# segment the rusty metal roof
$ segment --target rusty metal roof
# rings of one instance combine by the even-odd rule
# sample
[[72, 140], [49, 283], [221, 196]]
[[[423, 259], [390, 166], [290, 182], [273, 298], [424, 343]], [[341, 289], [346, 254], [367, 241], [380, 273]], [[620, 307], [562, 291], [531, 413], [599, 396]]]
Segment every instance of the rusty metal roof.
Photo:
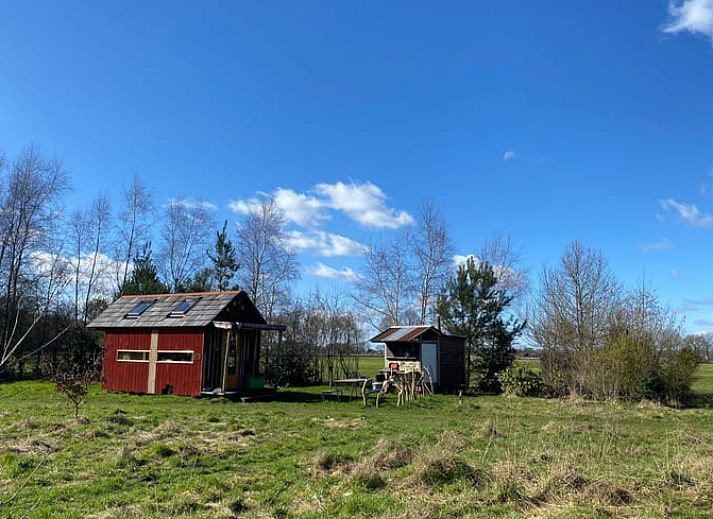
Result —
[[[172, 327], [204, 327], [211, 323], [234, 299], [240, 295], [240, 291], [144, 295], [131, 295], [123, 296], [115, 301], [103, 312], [90, 323], [87, 327], [100, 329], [111, 328], [142, 328], [149, 327], [153, 328]], [[195, 303], [184, 313], [176, 313], [176, 309], [187, 299], [196, 299]], [[131, 314], [138, 304], [145, 301], [152, 304], [138, 315]], [[244, 295], [245, 299], [250, 300]]]
[[443, 333], [434, 326], [393, 326], [381, 332], [370, 340], [370, 342], [408, 342], [416, 339], [429, 330], [434, 332], [440, 336]]

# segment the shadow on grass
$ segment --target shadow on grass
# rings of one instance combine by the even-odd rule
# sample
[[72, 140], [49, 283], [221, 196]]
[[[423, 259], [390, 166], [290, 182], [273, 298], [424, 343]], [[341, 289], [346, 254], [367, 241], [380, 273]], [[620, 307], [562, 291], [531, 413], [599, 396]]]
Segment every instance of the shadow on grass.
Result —
[[690, 399], [685, 407], [692, 408], [713, 408], [713, 392], [694, 392]]
[[298, 389], [292, 389], [288, 390], [282, 390], [278, 391], [271, 400], [277, 402], [300, 403], [313, 403], [322, 401], [321, 395], [305, 391], [301, 391]]

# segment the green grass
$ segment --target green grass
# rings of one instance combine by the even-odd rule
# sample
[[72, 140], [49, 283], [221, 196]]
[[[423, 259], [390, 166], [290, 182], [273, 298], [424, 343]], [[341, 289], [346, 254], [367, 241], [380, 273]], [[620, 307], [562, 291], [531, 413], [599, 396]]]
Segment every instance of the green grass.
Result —
[[[537, 517], [576, 518], [609, 517], [713, 517], [713, 410], [703, 407], [680, 410], [644, 405], [491, 397], [467, 397], [460, 406], [455, 396], [436, 396], [396, 408], [391, 394], [382, 408], [363, 407], [357, 402], [321, 402], [320, 388], [281, 392], [280, 401], [244, 404], [224, 400], [111, 394], [93, 388], [80, 420], [75, 420], [69, 407], [47, 382], [0, 383], [0, 518], [26, 518], [321, 517], [499, 517], [504, 518]], [[713, 368], [704, 365], [696, 387], [701, 392], [711, 387]], [[698, 403], [712, 401], [703, 392]]]

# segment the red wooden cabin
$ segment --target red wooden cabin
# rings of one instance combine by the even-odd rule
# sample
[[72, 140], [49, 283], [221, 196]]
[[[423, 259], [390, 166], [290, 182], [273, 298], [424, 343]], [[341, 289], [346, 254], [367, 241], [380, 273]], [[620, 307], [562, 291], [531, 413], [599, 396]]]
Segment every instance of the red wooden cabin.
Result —
[[203, 394], [242, 394], [264, 387], [264, 377], [260, 377], [260, 340], [262, 330], [284, 330], [284, 326], [268, 325], [247, 295], [243, 291], [223, 292], [123, 296], [114, 302], [88, 326], [104, 331], [103, 388], [107, 390], [138, 393], [196, 396]]

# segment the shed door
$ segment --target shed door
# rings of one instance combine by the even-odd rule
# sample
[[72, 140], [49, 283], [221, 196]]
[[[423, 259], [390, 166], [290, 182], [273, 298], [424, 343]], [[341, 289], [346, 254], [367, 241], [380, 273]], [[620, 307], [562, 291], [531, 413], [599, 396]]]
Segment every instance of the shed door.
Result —
[[421, 349], [421, 362], [423, 367], [428, 369], [432, 377], [435, 384], [439, 382], [438, 364], [437, 347], [435, 343], [423, 343]]

